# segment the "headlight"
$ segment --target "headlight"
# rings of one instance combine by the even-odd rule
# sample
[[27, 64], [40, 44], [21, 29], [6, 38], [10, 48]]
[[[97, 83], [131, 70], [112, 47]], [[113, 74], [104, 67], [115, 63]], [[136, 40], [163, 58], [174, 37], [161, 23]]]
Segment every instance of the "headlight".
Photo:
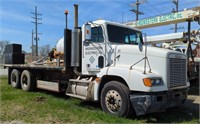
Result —
[[162, 84], [162, 79], [160, 78], [144, 78], [143, 81], [144, 85], [148, 87], [157, 86], [163, 85]]
[[156, 79], [155, 81], [155, 85], [157, 85], [161, 84], [162, 80], [160, 79]]

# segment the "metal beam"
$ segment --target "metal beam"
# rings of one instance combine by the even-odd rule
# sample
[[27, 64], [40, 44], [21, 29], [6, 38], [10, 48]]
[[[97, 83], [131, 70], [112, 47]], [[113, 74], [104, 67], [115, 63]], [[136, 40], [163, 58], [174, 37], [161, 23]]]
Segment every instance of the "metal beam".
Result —
[[179, 23], [184, 22], [186, 22], [188, 20], [193, 20], [191, 21], [195, 20], [195, 18], [199, 17], [200, 13], [200, 6], [198, 7], [196, 7], [189, 10], [186, 10], [174, 13], [170, 13], [154, 17], [142, 19], [137, 21], [132, 21], [124, 24], [131, 26], [131, 27], [135, 27], [139, 29], [149, 28], [151, 27], [162, 26], [166, 25]]

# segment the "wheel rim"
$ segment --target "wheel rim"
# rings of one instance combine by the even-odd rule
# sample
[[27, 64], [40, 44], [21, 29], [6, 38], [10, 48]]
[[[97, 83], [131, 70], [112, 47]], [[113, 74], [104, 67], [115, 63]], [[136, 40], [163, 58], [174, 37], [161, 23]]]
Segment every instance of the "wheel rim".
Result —
[[28, 82], [27, 84], [28, 79], [27, 76], [23, 76], [22, 81], [24, 87], [28, 87], [27, 86]]
[[106, 106], [109, 111], [114, 114], [117, 114], [120, 109], [122, 106], [122, 99], [120, 95], [117, 91], [113, 90], [109, 90], [111, 91], [108, 91], [105, 97]]
[[12, 84], [15, 85], [16, 85], [17, 79], [16, 75], [14, 74], [12, 74], [12, 79], [11, 77], [12, 81]]

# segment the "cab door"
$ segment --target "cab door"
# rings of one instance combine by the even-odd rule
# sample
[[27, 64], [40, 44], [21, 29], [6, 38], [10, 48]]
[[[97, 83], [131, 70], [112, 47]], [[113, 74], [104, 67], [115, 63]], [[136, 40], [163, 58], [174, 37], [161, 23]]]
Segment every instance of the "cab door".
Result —
[[82, 63], [82, 73], [85, 74], [96, 74], [101, 71], [101, 70], [105, 65], [105, 43], [103, 31], [101, 26], [97, 26], [99, 27], [92, 27], [91, 30], [91, 39], [88, 44], [83, 42], [83, 46]]

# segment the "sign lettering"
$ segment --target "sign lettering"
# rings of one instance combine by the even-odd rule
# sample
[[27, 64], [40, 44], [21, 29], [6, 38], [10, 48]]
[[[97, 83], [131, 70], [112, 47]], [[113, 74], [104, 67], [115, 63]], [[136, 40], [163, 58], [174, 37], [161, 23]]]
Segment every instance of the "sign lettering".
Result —
[[144, 19], [140, 20], [136, 22], [136, 26], [139, 26], [151, 24], [163, 22], [170, 21], [177, 19], [181, 19], [183, 16], [183, 14], [182, 13], [170, 13], [172, 14], [167, 14], [155, 17]]

